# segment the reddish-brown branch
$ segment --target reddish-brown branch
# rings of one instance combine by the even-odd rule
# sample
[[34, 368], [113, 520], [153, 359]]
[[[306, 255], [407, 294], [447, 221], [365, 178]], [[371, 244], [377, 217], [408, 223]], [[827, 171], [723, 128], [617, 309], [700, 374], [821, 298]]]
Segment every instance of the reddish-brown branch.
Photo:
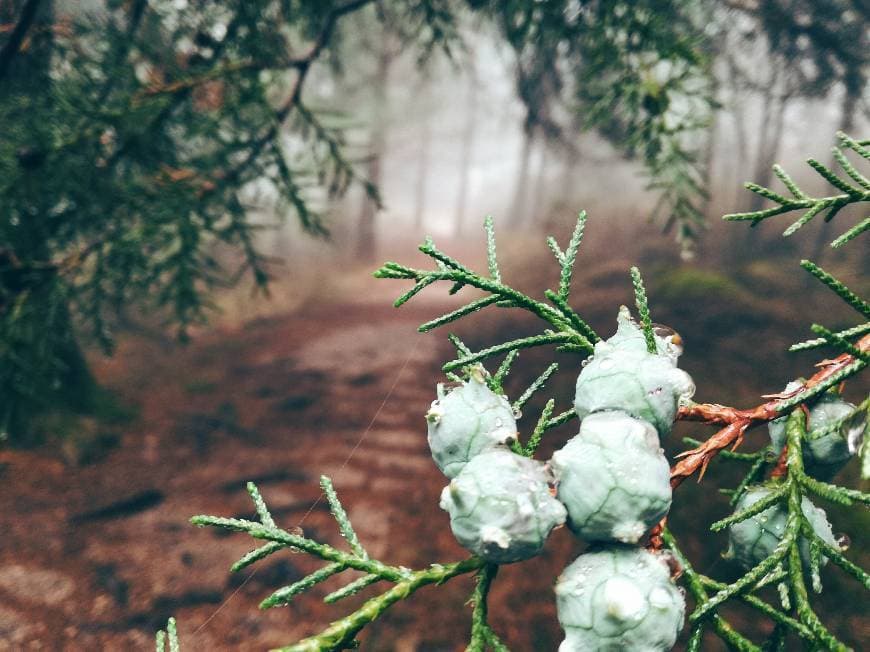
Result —
[[[822, 383], [855, 361], [854, 355], [842, 354], [836, 358], [822, 361], [817, 366], [822, 368], [804, 383], [791, 391], [768, 396], [772, 399], [754, 408], [743, 410], [717, 404], [694, 404], [680, 408], [677, 418], [682, 420], [699, 421], [711, 424], [724, 424], [725, 426], [697, 448], [677, 455], [681, 459], [671, 468], [671, 485], [675, 488], [697, 471], [701, 480], [708, 464], [721, 450], [730, 447], [734, 449], [740, 445], [747, 430], [752, 427], [769, 421], [782, 415], [780, 407], [783, 402]], [[866, 335], [857, 343], [856, 348], [863, 352], [870, 351], [870, 335]]]

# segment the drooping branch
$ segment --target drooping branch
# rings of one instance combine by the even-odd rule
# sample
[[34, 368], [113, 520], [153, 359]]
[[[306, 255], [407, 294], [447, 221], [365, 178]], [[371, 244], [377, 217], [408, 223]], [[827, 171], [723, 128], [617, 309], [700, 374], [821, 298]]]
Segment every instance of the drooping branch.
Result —
[[[701, 479], [709, 462], [721, 451], [729, 447], [735, 448], [741, 444], [746, 431], [752, 427], [782, 416], [793, 408], [838, 383], [847, 372], [853, 372], [853, 366], [860, 368], [867, 363], [850, 354], [843, 353], [836, 358], [818, 363], [821, 369], [809, 379], [790, 391], [770, 396], [771, 400], [754, 408], [743, 410], [717, 404], [694, 404], [681, 407], [677, 419], [726, 425], [697, 448], [677, 455], [681, 458], [671, 469], [671, 486], [676, 487], [698, 470]], [[870, 335], [866, 335], [854, 346], [862, 353], [870, 352]]]
[[41, 0], [27, 0], [21, 12], [19, 19], [12, 30], [9, 38], [0, 50], [0, 81], [5, 76], [13, 59], [19, 52], [24, 39], [27, 33], [35, 21], [37, 13]]

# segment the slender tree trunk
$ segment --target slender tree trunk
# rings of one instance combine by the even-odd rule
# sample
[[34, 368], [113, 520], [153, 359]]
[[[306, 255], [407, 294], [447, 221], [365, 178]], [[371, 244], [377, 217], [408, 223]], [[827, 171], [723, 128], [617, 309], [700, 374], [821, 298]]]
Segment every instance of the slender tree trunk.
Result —
[[[762, 186], [769, 187], [773, 178], [772, 167], [777, 158], [784, 125], [784, 116], [788, 98], [786, 94], [778, 92], [778, 85], [779, 73], [775, 73], [773, 80], [768, 91], [764, 97], [764, 111], [759, 136], [759, 142], [752, 180]], [[766, 200], [756, 193], [752, 193], [749, 202], [749, 211], [756, 211], [762, 208]]]
[[538, 163], [530, 213], [531, 220], [535, 223], [541, 223], [549, 217], [545, 213], [545, 208], [549, 206], [547, 199], [547, 179], [548, 157], [548, 144], [544, 138], [539, 141], [539, 149], [540, 153]]
[[479, 81], [476, 70], [476, 66], [472, 58], [468, 90], [466, 112], [466, 120], [462, 135], [460, 162], [460, 176], [454, 227], [454, 234], [459, 237], [465, 223], [468, 199], [468, 193], [469, 179], [473, 162], [474, 142], [477, 126], [478, 100], [478, 89]]
[[530, 162], [532, 150], [533, 136], [532, 130], [524, 130], [518, 172], [515, 180], [514, 195], [510, 212], [510, 218], [509, 223], [511, 227], [515, 228], [521, 225], [525, 221], [527, 205], [527, 193], [529, 181], [530, 166]]
[[430, 163], [432, 130], [431, 117], [427, 108], [425, 113], [420, 136], [419, 155], [414, 197], [414, 225], [415, 231], [422, 231], [424, 226], [427, 184], [429, 173]]
[[[376, 75], [374, 81], [374, 117], [371, 136], [370, 157], [367, 168], [368, 179], [378, 188], [382, 186], [382, 169], [386, 146], [386, 118], [388, 107], [388, 91], [389, 73], [393, 57], [385, 43], [379, 54]], [[364, 197], [363, 203], [358, 222], [356, 250], [357, 259], [364, 262], [372, 262], [376, 256], [376, 221], [379, 210], [376, 204], [368, 197]]]

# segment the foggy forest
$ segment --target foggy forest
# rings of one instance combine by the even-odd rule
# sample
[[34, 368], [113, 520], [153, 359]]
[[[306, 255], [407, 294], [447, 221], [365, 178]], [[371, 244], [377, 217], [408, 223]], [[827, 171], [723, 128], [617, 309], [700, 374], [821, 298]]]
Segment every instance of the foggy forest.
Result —
[[[870, 351], [867, 236], [870, 225], [870, 6], [855, 0], [0, 0], [0, 650], [140, 650], [391, 650], [396, 652], [470, 650], [862, 650], [870, 646], [867, 612], [870, 453], [866, 453]], [[622, 427], [648, 437], [625, 475], [610, 471], [630, 444], [614, 444]], [[596, 583], [594, 564], [605, 556], [640, 555], [632, 570], [608, 570]], [[660, 468], [662, 500], [626, 490]], [[641, 521], [593, 530], [610, 509], [615, 520], [640, 509]], [[528, 476], [541, 490], [527, 507]], [[533, 544], [521, 526], [535, 513]], [[588, 560], [575, 587], [568, 575]]]

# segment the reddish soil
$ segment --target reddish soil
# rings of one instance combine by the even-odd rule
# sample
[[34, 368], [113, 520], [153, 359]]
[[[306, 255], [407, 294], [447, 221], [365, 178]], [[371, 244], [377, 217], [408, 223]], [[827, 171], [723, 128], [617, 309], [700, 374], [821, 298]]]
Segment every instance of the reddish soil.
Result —
[[[294, 313], [258, 319], [239, 328], [206, 333], [184, 349], [130, 336], [113, 359], [97, 362], [98, 377], [139, 411], [115, 449], [93, 464], [71, 467], [51, 448], [0, 451], [0, 650], [150, 650], [155, 632], [171, 614], [178, 618], [183, 650], [264, 650], [315, 633], [378, 589], [329, 607], [317, 599], [338, 586], [333, 580], [287, 607], [260, 612], [258, 601], [318, 566], [302, 554], [281, 553], [237, 575], [228, 573], [229, 565], [255, 545], [246, 535], [194, 529], [187, 521], [192, 514], [253, 515], [244, 482], [256, 481], [280, 526], [301, 526], [306, 536], [341, 546], [339, 534], [319, 494], [318, 475], [329, 474], [371, 556], [410, 567], [464, 558], [437, 503], [444, 481], [428, 454], [422, 416], [432, 399], [440, 365], [449, 354], [442, 334], [419, 336], [415, 326], [453, 307], [434, 289], [398, 311], [388, 305], [399, 285], [360, 281], [358, 296], [321, 304], [310, 302]], [[786, 344], [801, 337], [806, 321], [773, 293], [763, 300], [745, 292], [728, 303], [699, 296], [688, 310], [677, 301], [661, 301], [654, 317], [678, 327], [689, 344], [685, 363], [699, 386], [698, 400], [734, 401], [743, 406], [808, 367], [809, 356], [777, 367]], [[503, 568], [493, 588], [492, 623], [515, 650], [555, 650], [560, 639], [552, 598], [552, 584], [559, 571], [581, 548], [564, 529], [556, 533], [541, 558]], [[439, 588], [428, 587], [394, 608], [362, 635], [363, 650], [460, 650], [469, 628], [471, 578], [460, 577]], [[716, 551], [700, 545], [700, 531], [727, 509], [714, 489], [729, 481], [713, 467], [700, 492], [686, 482], [684, 506], [674, 512], [674, 528], [705, 573], [718, 564]], [[631, 299], [623, 260], [581, 273], [590, 290], [578, 299], [595, 327], [608, 334], [619, 303]], [[843, 593], [829, 597], [832, 629], [859, 649], [869, 641], [859, 605], [843, 608]], [[475, 348], [528, 327], [525, 319], [499, 326], [481, 315], [459, 330]], [[546, 356], [523, 353], [527, 379], [542, 370]], [[551, 387], [560, 396], [569, 395], [574, 371], [569, 371]], [[524, 424], [535, 420], [540, 401], [529, 408]], [[709, 347], [692, 355], [691, 342], [706, 341]], [[856, 590], [847, 580], [835, 580], [834, 589]], [[709, 433], [696, 427], [682, 432], [702, 437]]]

